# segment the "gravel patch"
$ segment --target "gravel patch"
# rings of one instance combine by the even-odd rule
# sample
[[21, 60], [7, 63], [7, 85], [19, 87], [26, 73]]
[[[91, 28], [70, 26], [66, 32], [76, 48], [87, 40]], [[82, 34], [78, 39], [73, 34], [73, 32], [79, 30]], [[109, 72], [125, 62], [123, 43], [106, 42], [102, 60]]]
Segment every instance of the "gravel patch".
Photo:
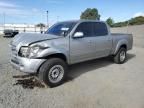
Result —
[[[128, 60], [125, 64], [121, 65], [116, 64], [109, 60], [109, 58], [105, 58], [86, 62], [70, 66], [69, 76], [66, 82], [60, 86], [54, 88], [35, 86], [33, 88], [25, 87], [25, 83], [29, 83], [31, 84], [36, 81], [33, 76], [29, 76], [12, 68], [9, 62], [9, 49], [8, 44], [11, 39], [4, 38], [0, 37], [0, 47], [1, 45], [0, 52], [0, 108], [44, 108], [42, 107], [51, 108], [143, 108], [144, 106], [143, 99], [144, 101], [144, 58], [143, 60], [144, 52], [144, 48], [138, 46], [134, 46], [133, 50], [128, 52]], [[32, 78], [31, 82], [26, 82], [23, 84], [20, 80], [29, 79], [27, 78]]]

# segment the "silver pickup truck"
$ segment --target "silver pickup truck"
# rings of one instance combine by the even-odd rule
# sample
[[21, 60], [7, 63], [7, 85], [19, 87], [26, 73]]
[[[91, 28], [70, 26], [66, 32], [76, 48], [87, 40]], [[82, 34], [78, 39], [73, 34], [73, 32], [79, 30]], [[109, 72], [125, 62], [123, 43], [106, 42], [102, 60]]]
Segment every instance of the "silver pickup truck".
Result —
[[133, 42], [133, 38], [131, 34], [111, 34], [108, 25], [104, 22], [100, 21], [84, 20], [80, 20], [76, 21], [70, 21], [60, 22], [54, 25], [50, 28], [43, 34], [28, 34], [28, 33], [16, 35], [10, 44], [12, 53], [11, 60], [11, 62], [12, 66], [18, 69], [23, 72], [30, 73], [36, 73], [41, 80], [51, 87], [57, 86], [61, 84], [66, 76], [67, 70], [68, 65], [69, 65], [85, 61], [94, 59], [108, 56], [112, 56], [114, 60], [115, 63], [120, 64], [124, 63], [126, 60], [126, 54], [128, 50], [132, 49]]

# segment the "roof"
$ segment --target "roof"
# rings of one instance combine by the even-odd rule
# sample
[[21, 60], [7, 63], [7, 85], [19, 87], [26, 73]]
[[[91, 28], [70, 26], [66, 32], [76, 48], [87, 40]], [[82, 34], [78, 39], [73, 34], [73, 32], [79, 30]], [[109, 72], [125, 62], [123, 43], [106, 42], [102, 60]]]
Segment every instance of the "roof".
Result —
[[81, 22], [102, 22], [104, 21], [96, 20], [91, 20], [84, 19], [80, 20], [69, 20], [60, 22], [58, 23], [69, 22], [78, 22], [76, 23]]

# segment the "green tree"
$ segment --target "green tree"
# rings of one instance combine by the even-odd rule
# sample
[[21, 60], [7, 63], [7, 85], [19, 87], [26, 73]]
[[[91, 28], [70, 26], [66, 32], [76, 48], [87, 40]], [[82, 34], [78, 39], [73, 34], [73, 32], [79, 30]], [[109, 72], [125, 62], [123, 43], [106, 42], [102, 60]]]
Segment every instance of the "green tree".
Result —
[[42, 28], [46, 27], [46, 25], [42, 23], [40, 23], [35, 26], [38, 27]]
[[46, 25], [42, 23], [40, 23], [36, 25], [36, 27], [40, 27], [40, 32], [43, 33], [44, 29], [45, 26], [46, 28]]
[[106, 21], [109, 26], [112, 27], [114, 23], [114, 21], [110, 16]]
[[144, 17], [142, 16], [137, 16], [139, 17], [132, 18], [129, 20], [121, 22], [114, 23], [112, 26], [113, 27], [121, 27], [129, 25], [139, 25], [144, 24]]
[[95, 19], [100, 20], [100, 16], [97, 9], [96, 8], [90, 9], [92, 8], [88, 8], [83, 12], [81, 14], [80, 19], [84, 19], [97, 20]]
[[144, 24], [144, 17], [143, 16], [140, 16], [133, 18], [129, 20], [130, 25], [137, 25]]

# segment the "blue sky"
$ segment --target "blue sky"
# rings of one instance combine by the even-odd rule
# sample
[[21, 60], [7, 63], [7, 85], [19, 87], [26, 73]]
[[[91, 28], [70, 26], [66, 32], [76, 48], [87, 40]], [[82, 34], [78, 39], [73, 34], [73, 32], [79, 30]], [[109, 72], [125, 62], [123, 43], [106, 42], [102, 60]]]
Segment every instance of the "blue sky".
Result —
[[42, 23], [46, 23], [46, 11], [49, 10], [49, 22], [53, 23], [57, 21], [70, 20], [75, 19], [79, 19], [81, 12], [85, 10], [87, 8], [96, 8], [98, 9], [101, 16], [101, 20], [105, 20], [109, 17], [111, 17], [116, 21], [114, 22], [122, 21], [126, 20], [132, 17], [142, 15], [144, 16], [144, 0], [138, 0], [134, 1], [130, 0], [86, 0], [40, 0], [0, 0], [0, 23], [1, 25], [4, 21], [4, 15], [5, 17], [5, 22], [8, 23], [23, 23], [36, 24], [42, 22]]

